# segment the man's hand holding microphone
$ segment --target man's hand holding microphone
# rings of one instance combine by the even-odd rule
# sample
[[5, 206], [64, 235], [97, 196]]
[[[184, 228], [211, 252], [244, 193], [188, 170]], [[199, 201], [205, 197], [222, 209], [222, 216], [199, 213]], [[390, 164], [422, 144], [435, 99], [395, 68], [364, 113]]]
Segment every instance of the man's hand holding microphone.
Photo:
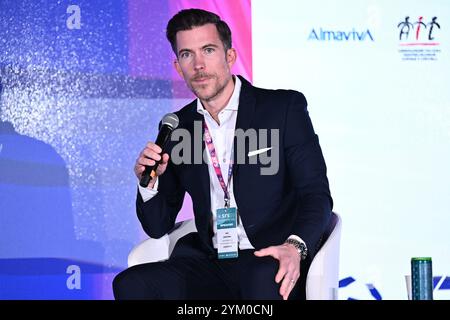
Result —
[[160, 161], [159, 165], [156, 168], [156, 176], [150, 180], [148, 184], [148, 188], [153, 188], [158, 176], [162, 175], [166, 170], [169, 158], [169, 154], [165, 153], [161, 156], [162, 148], [154, 143], [149, 141], [146, 146], [142, 151], [139, 156], [136, 162], [134, 170], [137, 177], [140, 181], [142, 179], [142, 175], [147, 167], [144, 166], [154, 167], [157, 162]]
[[140, 186], [144, 187], [153, 188], [157, 180], [157, 177], [163, 174], [167, 167], [169, 159], [169, 155], [164, 152], [164, 148], [173, 130], [178, 127], [179, 120], [175, 113], [169, 113], [163, 117], [158, 135], [155, 143], [149, 141], [144, 149], [143, 149], [138, 158], [135, 165], [134, 170], [137, 177], [140, 181]]

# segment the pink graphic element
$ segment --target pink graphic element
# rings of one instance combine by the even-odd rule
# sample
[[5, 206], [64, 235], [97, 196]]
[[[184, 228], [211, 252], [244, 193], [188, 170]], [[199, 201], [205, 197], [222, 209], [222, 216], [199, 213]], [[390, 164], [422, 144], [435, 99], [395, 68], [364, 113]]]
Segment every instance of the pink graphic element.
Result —
[[[230, 0], [226, 1], [220, 0], [169, 0], [169, 10], [171, 17], [182, 9], [197, 8], [207, 10], [218, 14], [230, 27], [232, 34], [232, 46], [237, 50], [237, 61], [233, 68], [232, 73], [241, 75], [251, 82], [252, 80], [252, 46], [251, 23], [251, 0]], [[172, 74], [174, 93], [174, 97], [185, 97], [194, 96], [189, 94], [183, 81], [173, 68]], [[177, 221], [182, 221], [193, 218], [192, 201], [188, 194], [186, 194], [183, 206], [178, 215]], [[172, 52], [172, 56], [175, 58]]]
[[[248, 80], [252, 82], [252, 47], [251, 24], [251, 0], [230, 0], [226, 1], [220, 0], [169, 0], [169, 10], [171, 17], [182, 9], [197, 8], [207, 10], [218, 14], [230, 27], [232, 34], [233, 46], [237, 52], [237, 60], [235, 65], [232, 70], [234, 74], [240, 74]], [[172, 79], [177, 80], [181, 80], [179, 75], [174, 70]]]
[[404, 43], [400, 44], [400, 46], [436, 46], [441, 44], [439, 43]]
[[416, 40], [420, 39], [419, 38], [419, 36], [421, 24], [423, 24], [422, 20], [423, 18], [424, 17], [420, 16], [418, 21], [417, 24], [418, 24], [416, 32]]
[[[232, 44], [237, 52], [237, 60], [231, 72], [244, 76], [247, 80], [252, 81], [252, 46], [251, 23], [251, 0], [170, 0], [166, 1], [144, 0], [128, 1], [129, 39], [128, 43], [129, 47], [128, 53], [129, 72], [131, 76], [150, 79], [173, 79], [173, 98], [194, 99], [193, 95], [186, 86], [183, 80], [176, 72], [173, 63], [175, 57], [165, 37], [165, 30], [169, 19], [181, 9], [196, 8], [207, 10], [218, 14], [229, 26], [232, 32]], [[182, 221], [193, 217], [192, 200], [187, 193], [182, 208], [176, 221]], [[180, 109], [179, 101], [174, 100], [173, 110]]]

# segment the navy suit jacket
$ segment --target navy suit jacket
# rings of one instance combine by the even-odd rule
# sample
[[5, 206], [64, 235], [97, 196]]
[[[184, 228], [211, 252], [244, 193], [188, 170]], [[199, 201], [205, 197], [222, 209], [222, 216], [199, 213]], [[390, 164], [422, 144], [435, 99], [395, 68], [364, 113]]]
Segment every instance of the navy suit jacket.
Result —
[[[269, 166], [259, 163], [237, 163], [236, 140], [235, 136], [235, 164], [233, 170], [233, 189], [238, 211], [250, 242], [257, 249], [282, 244], [290, 234], [298, 235], [305, 241], [311, 258], [328, 223], [332, 208], [332, 200], [329, 189], [325, 163], [317, 136], [314, 131], [307, 109], [307, 103], [303, 94], [292, 90], [271, 90], [256, 88], [240, 76], [242, 83], [236, 125], [236, 129], [279, 129], [279, 169], [275, 175], [261, 175], [261, 168]], [[210, 225], [211, 213], [210, 190], [210, 179], [206, 163], [190, 164], [185, 163], [176, 165], [170, 160], [165, 173], [159, 177], [158, 193], [150, 200], [144, 203], [139, 192], [137, 198], [137, 214], [145, 232], [152, 238], [160, 238], [174, 227], [176, 217], [182, 205], [185, 193], [189, 193], [192, 199], [196, 226], [204, 249], [210, 254], [214, 253], [211, 240], [212, 232]], [[196, 111], [196, 100], [176, 112], [180, 120], [179, 128], [183, 128], [194, 134], [194, 121], [203, 121], [203, 116]], [[191, 146], [194, 151], [194, 143], [199, 143], [204, 150], [204, 142], [191, 140]], [[176, 142], [170, 142], [166, 150], [169, 154]], [[249, 160], [247, 156], [249, 141], [246, 141], [245, 159]], [[194, 159], [194, 152], [191, 152], [191, 163]]]

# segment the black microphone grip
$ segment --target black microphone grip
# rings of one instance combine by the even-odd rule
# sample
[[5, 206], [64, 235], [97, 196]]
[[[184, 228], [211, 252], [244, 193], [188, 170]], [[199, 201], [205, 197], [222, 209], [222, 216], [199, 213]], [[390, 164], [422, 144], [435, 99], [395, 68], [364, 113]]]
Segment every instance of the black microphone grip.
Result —
[[152, 178], [156, 177], [156, 170], [158, 166], [162, 161], [162, 156], [164, 152], [164, 148], [168, 140], [173, 129], [169, 126], [167, 125], [163, 125], [160, 130], [157, 137], [155, 144], [161, 147], [162, 151], [160, 155], [161, 155], [161, 159], [157, 161], [155, 161], [155, 164], [151, 166], [145, 166], [145, 169], [141, 177], [140, 182], [140, 186], [141, 186], [145, 188], [147, 187]]

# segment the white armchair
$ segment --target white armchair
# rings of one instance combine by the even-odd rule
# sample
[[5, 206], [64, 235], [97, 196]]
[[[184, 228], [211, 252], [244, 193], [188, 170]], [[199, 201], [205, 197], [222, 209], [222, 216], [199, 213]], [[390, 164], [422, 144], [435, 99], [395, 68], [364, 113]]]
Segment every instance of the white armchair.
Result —
[[[307, 300], [336, 300], [338, 291], [339, 257], [341, 226], [341, 219], [338, 214], [332, 213], [329, 226], [323, 236], [322, 243], [313, 260], [309, 269], [306, 282], [306, 296]], [[197, 232], [194, 220], [190, 219], [177, 224], [174, 230], [158, 239], [150, 238], [142, 242], [133, 248], [128, 257], [128, 266], [152, 262], [167, 260], [169, 257], [178, 239], [191, 232]]]

